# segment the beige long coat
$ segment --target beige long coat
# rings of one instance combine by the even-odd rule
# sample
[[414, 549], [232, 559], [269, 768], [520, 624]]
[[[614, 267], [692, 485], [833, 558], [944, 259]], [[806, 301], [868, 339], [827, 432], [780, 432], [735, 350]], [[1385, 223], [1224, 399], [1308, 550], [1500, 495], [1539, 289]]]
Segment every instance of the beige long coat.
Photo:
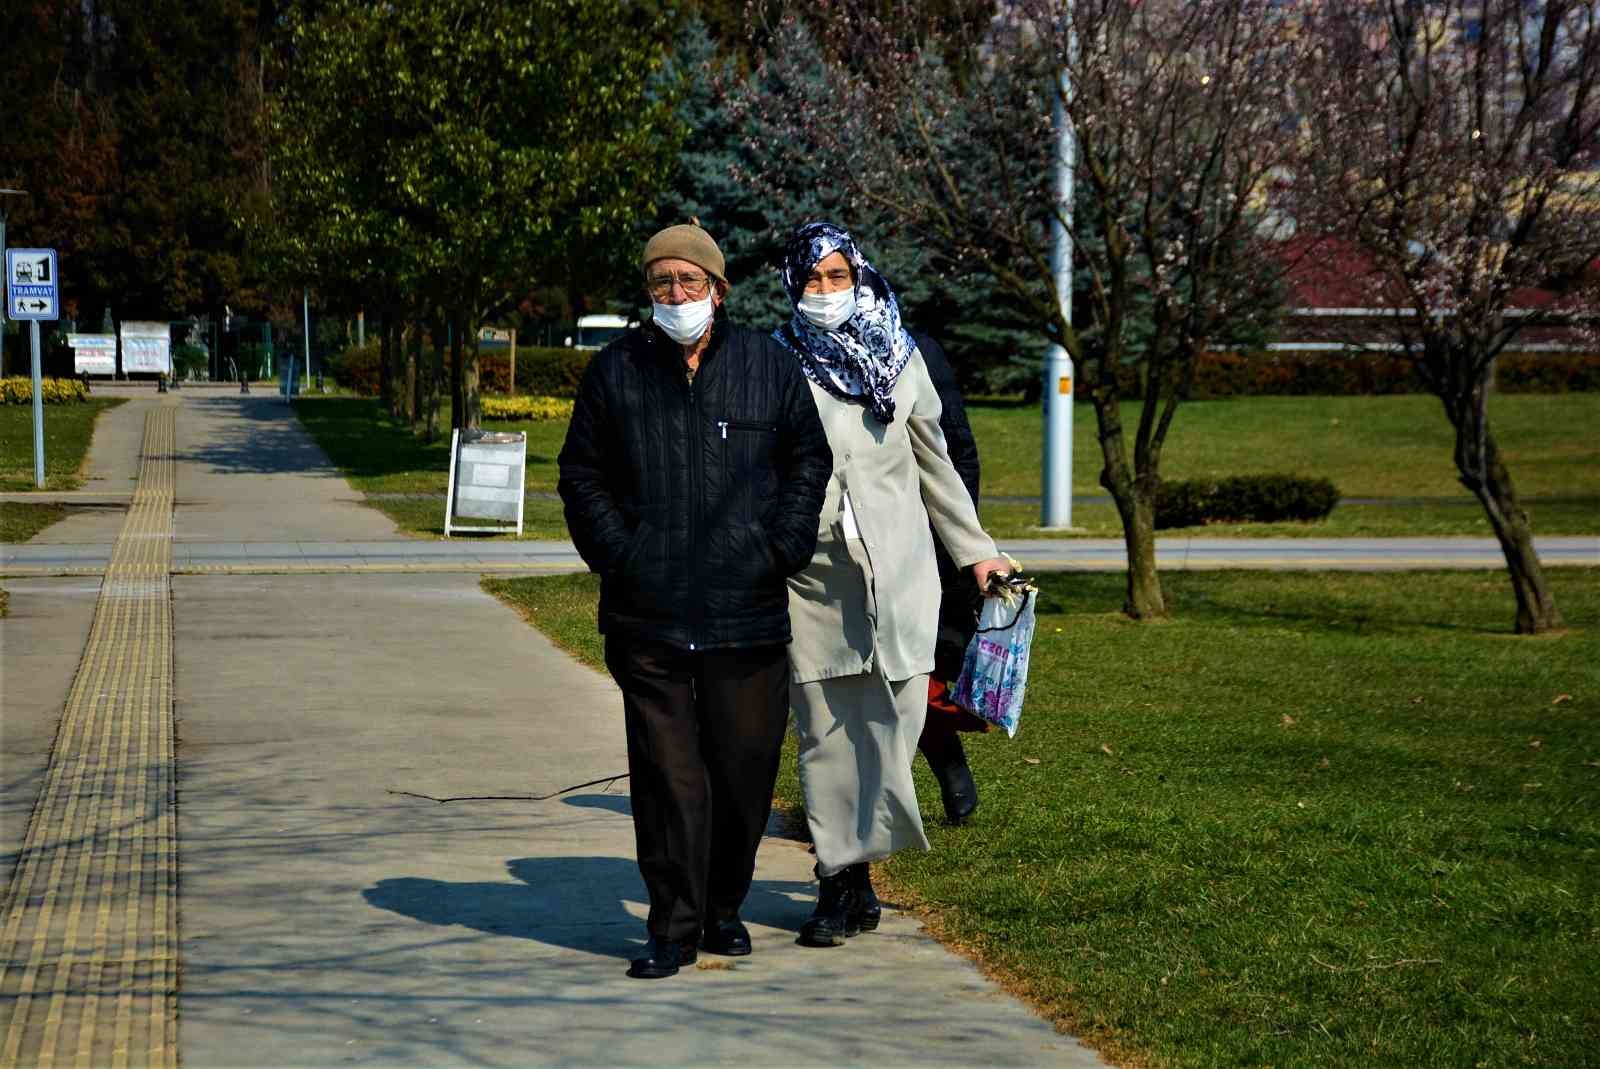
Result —
[[[810, 566], [789, 580], [792, 641], [790, 646], [791, 682], [797, 684], [860, 674], [879, 666], [886, 680], [899, 681], [932, 671], [941, 589], [929, 519], [954, 561], [963, 568], [998, 555], [993, 540], [982, 530], [970, 498], [950, 460], [939, 422], [943, 407], [920, 354], [913, 354], [894, 387], [895, 421], [884, 427], [862, 405], [843, 402], [811, 382], [812, 391], [835, 460], [820, 518], [818, 546]], [[845, 541], [841, 499], [848, 492], [870, 574], [852, 560]], [[869, 603], [864, 588], [871, 581], [875, 597]]]

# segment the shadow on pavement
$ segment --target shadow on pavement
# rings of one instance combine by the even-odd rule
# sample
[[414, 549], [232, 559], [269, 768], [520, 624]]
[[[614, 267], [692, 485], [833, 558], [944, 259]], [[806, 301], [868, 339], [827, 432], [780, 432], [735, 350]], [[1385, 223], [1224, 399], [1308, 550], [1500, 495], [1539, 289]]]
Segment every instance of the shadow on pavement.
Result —
[[[487, 934], [532, 940], [561, 947], [620, 958], [630, 957], [646, 939], [643, 921], [626, 908], [628, 902], [644, 904], [644, 891], [635, 861], [622, 857], [569, 856], [519, 858], [507, 862], [508, 873], [518, 882], [462, 883], [411, 877], [388, 878], [361, 892], [369, 905], [439, 927], [462, 927]], [[747, 922], [796, 932], [809, 910], [809, 903], [790, 896], [810, 894], [810, 883], [756, 881], [740, 914]]]

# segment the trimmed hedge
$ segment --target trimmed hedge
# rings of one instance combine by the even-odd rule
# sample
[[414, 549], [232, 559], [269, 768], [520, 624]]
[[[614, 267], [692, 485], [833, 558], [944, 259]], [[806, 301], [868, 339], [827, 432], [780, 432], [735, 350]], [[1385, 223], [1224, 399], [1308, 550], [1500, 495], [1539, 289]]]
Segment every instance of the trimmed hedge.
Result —
[[484, 419], [531, 422], [570, 420], [574, 407], [574, 400], [544, 396], [500, 396], [486, 395], [481, 398], [481, 413]]
[[[531, 347], [519, 345], [517, 350], [516, 391], [519, 395], [574, 398], [594, 351], [566, 347]], [[490, 353], [479, 353], [480, 385], [483, 391], [507, 393], [509, 385], [509, 363], [506, 352], [497, 351]]]
[[[1202, 400], [1238, 396], [1289, 395], [1391, 395], [1429, 392], [1409, 360], [1391, 352], [1353, 353], [1314, 351], [1277, 351], [1273, 352], [1207, 352], [1199, 358], [1190, 399]], [[1600, 390], [1600, 353], [1507, 353], [1496, 362], [1496, 389], [1506, 393], [1557, 393]], [[1131, 367], [1119, 379], [1126, 396], [1137, 396], [1137, 376]], [[1088, 400], [1091, 383], [1080, 377], [1074, 385], [1079, 400]]]
[[[42, 401], [46, 404], [66, 404], [87, 402], [89, 398], [88, 389], [82, 381], [76, 379], [44, 378], [42, 382]], [[0, 380], [0, 404], [31, 404], [33, 398], [31, 377], [8, 377]]]
[[[1195, 399], [1243, 395], [1377, 395], [1428, 392], [1411, 361], [1395, 353], [1283, 352], [1207, 353], [1196, 368]], [[1495, 386], [1503, 392], [1539, 392], [1556, 393], [1600, 389], [1600, 354], [1560, 353], [1507, 353], [1497, 361]]]
[[1155, 510], [1155, 528], [1160, 529], [1194, 526], [1214, 522], [1253, 522], [1312, 521], [1324, 519], [1338, 503], [1340, 495], [1331, 480], [1290, 475], [1271, 474], [1223, 478], [1163, 482], [1158, 491]]
[[[518, 346], [516, 384], [518, 394], [539, 397], [574, 397], [593, 352], [563, 347], [530, 347]], [[381, 350], [378, 342], [370, 341], [364, 346], [351, 348], [328, 360], [327, 368], [340, 386], [364, 396], [375, 396], [379, 393]], [[509, 363], [505, 351], [479, 352], [480, 392], [506, 394], [509, 386]], [[424, 360], [432, 360], [431, 349], [424, 352]]]

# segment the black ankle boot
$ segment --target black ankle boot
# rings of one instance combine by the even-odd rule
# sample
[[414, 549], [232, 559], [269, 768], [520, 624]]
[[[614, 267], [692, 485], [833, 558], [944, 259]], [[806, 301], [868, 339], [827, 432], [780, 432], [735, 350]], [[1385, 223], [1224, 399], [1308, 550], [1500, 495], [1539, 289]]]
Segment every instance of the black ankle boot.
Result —
[[881, 915], [881, 904], [872, 887], [870, 877], [870, 863], [863, 862], [849, 867], [846, 871], [850, 878], [855, 896], [855, 901], [852, 911], [852, 918], [861, 932], [875, 931], [879, 926]]
[[964, 824], [978, 807], [977, 789], [958, 735], [952, 731], [947, 740], [942, 740], [938, 748], [928, 747], [923, 751], [940, 787], [941, 798], [948, 823], [958, 826]]
[[811, 947], [830, 947], [843, 945], [847, 937], [857, 934], [860, 928], [855, 917], [856, 897], [849, 869], [835, 875], [820, 877], [819, 898], [813, 914], [802, 926], [798, 940], [801, 945]]

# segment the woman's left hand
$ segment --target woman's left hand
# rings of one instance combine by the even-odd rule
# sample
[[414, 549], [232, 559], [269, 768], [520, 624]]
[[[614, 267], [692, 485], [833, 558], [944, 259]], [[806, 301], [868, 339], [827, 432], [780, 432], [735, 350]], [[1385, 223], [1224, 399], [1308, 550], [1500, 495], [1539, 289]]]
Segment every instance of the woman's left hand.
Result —
[[1011, 564], [1003, 557], [996, 557], [976, 563], [971, 567], [979, 589], [987, 596], [993, 596], [988, 587], [990, 576], [997, 573], [1002, 576], [1009, 575]]

